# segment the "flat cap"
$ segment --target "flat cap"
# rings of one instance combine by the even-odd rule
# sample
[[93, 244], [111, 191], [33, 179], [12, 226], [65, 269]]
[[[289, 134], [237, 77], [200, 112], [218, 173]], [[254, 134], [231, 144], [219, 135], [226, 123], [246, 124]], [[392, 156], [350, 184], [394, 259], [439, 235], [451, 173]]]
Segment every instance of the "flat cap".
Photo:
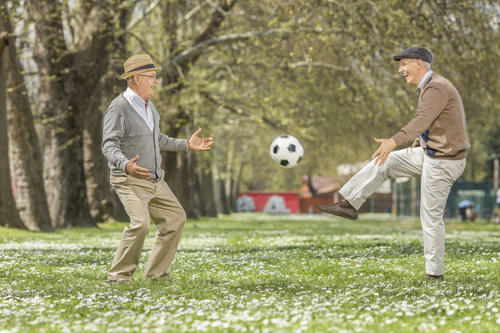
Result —
[[432, 54], [427, 48], [416, 46], [418, 47], [413, 47], [409, 48], [398, 54], [393, 56], [394, 60], [396, 61], [400, 61], [400, 59], [405, 58], [409, 58], [420, 59], [428, 63], [432, 63]]

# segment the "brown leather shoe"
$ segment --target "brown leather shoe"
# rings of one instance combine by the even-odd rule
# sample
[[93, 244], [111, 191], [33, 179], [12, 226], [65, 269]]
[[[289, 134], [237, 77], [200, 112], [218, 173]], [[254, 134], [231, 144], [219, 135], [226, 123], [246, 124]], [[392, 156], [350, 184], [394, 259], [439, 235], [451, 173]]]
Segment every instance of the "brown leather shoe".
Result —
[[337, 203], [329, 205], [316, 205], [316, 207], [320, 212], [338, 216], [353, 220], [356, 220], [358, 216], [358, 211], [349, 204], [345, 199]]
[[437, 280], [444, 281], [444, 276], [442, 275], [435, 275], [425, 274], [423, 277], [424, 280]]

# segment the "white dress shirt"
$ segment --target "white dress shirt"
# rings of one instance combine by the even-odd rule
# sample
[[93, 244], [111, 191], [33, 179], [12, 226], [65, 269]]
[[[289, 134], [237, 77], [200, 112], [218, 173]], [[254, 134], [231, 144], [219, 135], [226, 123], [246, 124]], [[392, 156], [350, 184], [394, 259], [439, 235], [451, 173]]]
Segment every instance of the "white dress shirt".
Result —
[[417, 87], [417, 89], [420, 89], [424, 84], [427, 79], [433, 72], [432, 70], [429, 70], [422, 78], [419, 83]]
[[146, 123], [152, 132], [154, 127], [154, 122], [151, 107], [151, 102], [149, 99], [145, 101], [131, 89], [128, 86], [122, 96], [129, 102], [132, 107], [141, 117]]

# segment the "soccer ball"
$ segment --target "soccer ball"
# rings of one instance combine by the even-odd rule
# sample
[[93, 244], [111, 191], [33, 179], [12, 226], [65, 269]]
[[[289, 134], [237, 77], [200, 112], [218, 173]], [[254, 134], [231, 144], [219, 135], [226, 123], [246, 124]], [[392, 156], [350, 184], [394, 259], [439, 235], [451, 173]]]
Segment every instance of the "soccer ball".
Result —
[[270, 155], [274, 162], [285, 168], [291, 168], [296, 167], [302, 158], [304, 153], [303, 148], [299, 141], [295, 137], [288, 135], [283, 135], [285, 136], [280, 136], [274, 139], [270, 147]]

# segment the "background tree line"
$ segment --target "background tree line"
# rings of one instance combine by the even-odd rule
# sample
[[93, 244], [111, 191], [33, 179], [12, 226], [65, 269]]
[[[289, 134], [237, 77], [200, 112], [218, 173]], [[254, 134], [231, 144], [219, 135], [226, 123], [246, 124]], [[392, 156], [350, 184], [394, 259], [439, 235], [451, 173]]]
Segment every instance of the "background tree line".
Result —
[[[496, 1], [454, 0], [384, 0], [380, 1], [294, 0], [239, 1], [235, 0], [11, 0], [0, 4], [1, 59], [0, 98], [1, 151], [0, 172], [0, 225], [40, 230], [77, 226], [95, 226], [97, 221], [126, 218], [120, 203], [108, 184], [108, 168], [100, 150], [102, 114], [111, 100], [126, 87], [120, 79], [124, 59], [135, 53], [149, 53], [163, 69], [153, 100], [161, 115], [161, 131], [172, 137], [185, 137], [198, 127], [216, 139], [213, 150], [207, 153], [166, 153], [163, 160], [167, 180], [191, 217], [210, 216], [230, 212], [238, 192], [244, 189], [298, 189], [302, 174], [334, 175], [337, 164], [365, 160], [375, 148], [373, 137], [389, 137], [416, 113], [417, 91], [406, 85], [391, 56], [410, 46], [427, 46], [435, 56], [432, 68], [450, 79], [461, 93], [466, 111], [471, 147], [464, 179], [479, 181], [491, 177], [491, 159], [500, 155], [500, 95], [498, 62], [500, 49], [499, 27], [500, 7]], [[295, 170], [283, 170], [272, 164], [267, 148], [274, 137], [284, 133], [292, 134], [302, 140], [306, 157]]]

